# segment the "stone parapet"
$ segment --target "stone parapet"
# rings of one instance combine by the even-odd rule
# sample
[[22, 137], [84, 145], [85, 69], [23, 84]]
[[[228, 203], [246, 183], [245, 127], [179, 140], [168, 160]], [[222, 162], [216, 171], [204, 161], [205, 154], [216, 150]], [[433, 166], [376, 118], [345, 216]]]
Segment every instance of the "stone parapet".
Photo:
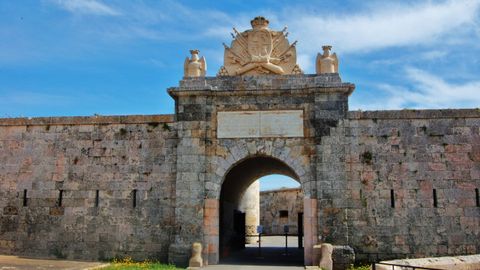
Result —
[[399, 119], [430, 119], [453, 118], [480, 118], [480, 109], [448, 109], [410, 110], [404, 109], [406, 110], [393, 110], [371, 111], [348, 111], [348, 118], [352, 120], [371, 119], [390, 119], [394, 120]]
[[174, 122], [174, 115], [168, 115], [139, 115], [117, 116], [87, 116], [65, 117], [46, 117], [24, 118], [0, 118], [0, 126], [14, 126], [37, 125], [81, 125], [104, 124], [137, 124], [160, 123], [169, 123]]
[[338, 73], [332, 73], [332, 74], [310, 75], [272, 75], [250, 76], [207, 77], [186, 78], [179, 83], [179, 87], [173, 87], [168, 89], [170, 96], [177, 96], [176, 92], [189, 91], [210, 91], [214, 92], [231, 91], [242, 92], [246, 91], [259, 90], [310, 90], [330, 92], [343, 92], [351, 94], [355, 88], [354, 84], [348, 83], [343, 83]]

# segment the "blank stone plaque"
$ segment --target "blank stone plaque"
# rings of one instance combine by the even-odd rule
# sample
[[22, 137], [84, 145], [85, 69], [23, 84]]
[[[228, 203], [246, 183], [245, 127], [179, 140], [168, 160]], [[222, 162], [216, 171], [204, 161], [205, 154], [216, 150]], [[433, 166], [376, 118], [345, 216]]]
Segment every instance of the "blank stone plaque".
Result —
[[219, 112], [217, 114], [217, 138], [250, 138], [273, 137], [303, 137], [303, 110], [277, 110], [275, 111], [241, 111]]

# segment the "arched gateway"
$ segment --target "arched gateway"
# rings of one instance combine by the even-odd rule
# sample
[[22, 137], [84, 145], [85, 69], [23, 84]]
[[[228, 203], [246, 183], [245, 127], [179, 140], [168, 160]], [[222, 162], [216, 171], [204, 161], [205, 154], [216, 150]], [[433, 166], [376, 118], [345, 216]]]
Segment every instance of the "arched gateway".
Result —
[[[247, 157], [234, 164], [228, 171], [225, 176], [221, 189], [219, 205], [219, 243], [218, 247], [221, 252], [220, 256], [225, 257], [229, 255], [230, 251], [243, 247], [243, 242], [241, 238], [245, 237], [245, 213], [239, 215], [244, 217], [244, 221], [240, 221], [240, 226], [243, 227], [240, 231], [240, 236], [236, 230], [239, 224], [237, 220], [240, 210], [240, 204], [243, 196], [251, 184], [261, 177], [271, 174], [282, 174], [290, 177], [301, 183], [299, 177], [291, 167], [278, 159], [269, 156], [261, 155], [256, 155]], [[308, 229], [307, 239], [311, 239], [311, 229]], [[216, 217], [206, 216], [206, 222], [209, 223], [211, 219]], [[308, 256], [306, 259], [311, 260]]]
[[[209, 263], [217, 263], [220, 255], [219, 228], [219, 200], [222, 192], [225, 201], [238, 202], [238, 196], [230, 194], [230, 190], [240, 191], [252, 181], [265, 174], [278, 172], [292, 177], [300, 182], [306, 198], [304, 207], [305, 259], [306, 266], [311, 264], [313, 253], [312, 246], [318, 241], [316, 210], [319, 183], [318, 179], [323, 178], [326, 173], [344, 174], [342, 160], [332, 159], [319, 160], [324, 150], [319, 145], [322, 137], [330, 135], [331, 131], [347, 113], [347, 99], [353, 89], [353, 85], [342, 83], [337, 74], [316, 76], [296, 75], [245, 77], [185, 78], [178, 88], [172, 88], [168, 91], [176, 100], [178, 132], [187, 136], [181, 136], [177, 145], [176, 224], [182, 224], [175, 237], [176, 241], [170, 248], [169, 258], [176, 262], [184, 261], [188, 257], [190, 244], [194, 241], [201, 241], [206, 245], [205, 252]], [[225, 183], [235, 183], [232, 179], [237, 177], [245, 179], [231, 186]], [[333, 179], [324, 179], [324, 184]], [[344, 147], [338, 142], [338, 148]]]
[[[202, 241], [205, 245], [205, 256], [209, 263], [217, 263], [222, 249], [228, 249], [229, 228], [219, 220], [230, 214], [239, 202], [239, 197], [252, 181], [268, 173], [281, 173], [296, 179], [301, 183], [305, 196], [304, 208], [305, 264], [310, 266], [313, 261], [313, 245], [318, 242], [317, 231], [317, 205], [319, 182], [325, 176], [324, 165], [339, 163], [328, 171], [339, 176], [344, 173], [340, 160], [319, 160], [323, 151], [319, 146], [322, 136], [328, 136], [341, 119], [346, 117], [348, 97], [355, 87], [351, 84], [342, 83], [337, 73], [317, 75], [294, 75], [300, 71], [295, 64], [295, 44], [289, 46], [284, 32], [269, 31], [265, 19], [257, 18], [252, 21], [253, 30], [238, 34], [231, 48], [226, 47], [225, 56], [226, 67], [222, 67], [219, 77], [185, 77], [178, 87], [168, 89], [175, 101], [179, 138], [177, 149], [176, 224], [182, 224], [175, 237], [176, 242], [170, 246], [170, 259], [174, 262], [186, 261], [192, 241]], [[257, 38], [255, 31], [262, 31], [263, 35], [272, 34], [278, 46], [272, 53], [272, 65], [259, 65], [263, 60], [242, 59], [249, 52], [242, 49], [245, 44], [252, 46], [250, 38]], [[249, 65], [230, 65], [233, 61], [252, 61]], [[283, 75], [271, 74], [270, 69], [283, 70], [288, 69]], [[245, 76], [228, 76], [234, 74], [243, 72]], [[285, 60], [290, 64], [282, 66]]]
[[[217, 77], [185, 77], [177, 88], [169, 88], [169, 94], [175, 99], [179, 138], [177, 149], [176, 224], [182, 224], [175, 237], [175, 243], [170, 246], [169, 258], [174, 262], [184, 262], [188, 256], [189, 247], [192, 241], [202, 241], [205, 245], [205, 257], [208, 263], [217, 263], [221, 252], [228, 250], [231, 237], [233, 213], [245, 189], [255, 180], [264, 175], [274, 173], [286, 174], [300, 182], [305, 195], [304, 206], [305, 263], [310, 266], [313, 261], [313, 245], [318, 242], [317, 231], [317, 216], [318, 180], [324, 177], [323, 164], [340, 163], [340, 160], [318, 160], [323, 151], [319, 146], [322, 136], [328, 136], [341, 119], [346, 117], [348, 96], [353, 92], [354, 85], [341, 82], [338, 72], [318, 75], [303, 75], [296, 62], [295, 43], [289, 45], [285, 31], [273, 31], [268, 28], [268, 20], [259, 16], [251, 21], [252, 29], [236, 35], [231, 47], [225, 46], [225, 62]], [[340, 176], [344, 171], [341, 164], [329, 170]], [[189, 62], [196, 59], [186, 60], [185, 70], [188, 75]]]
[[480, 179], [480, 110], [420, 110], [348, 112], [348, 99], [354, 88], [353, 84], [342, 82], [338, 73], [338, 57], [330, 52], [331, 46], [324, 46], [316, 61], [317, 74], [304, 74], [296, 62], [295, 43], [288, 43], [285, 31], [270, 30], [266, 18], [258, 17], [251, 21], [252, 28], [241, 33], [236, 31], [231, 46], [225, 45], [224, 63], [216, 77], [205, 77], [207, 65], [197, 50], [192, 50], [192, 57], [185, 60], [185, 76], [177, 86], [167, 90], [175, 101], [175, 115], [133, 116], [114, 116], [0, 119], [0, 253], [34, 256], [51, 256], [92, 260], [128, 256], [141, 260], [149, 258], [187, 265], [193, 242], [202, 242], [204, 263], [217, 264], [220, 255], [229, 245], [229, 226], [224, 220], [238, 204], [239, 196], [252, 180], [268, 173], [281, 173], [299, 181], [304, 194], [305, 265], [317, 264], [313, 245], [322, 242], [332, 243], [336, 249], [355, 250], [356, 261], [374, 261], [391, 258], [480, 253], [480, 201], [479, 197]]

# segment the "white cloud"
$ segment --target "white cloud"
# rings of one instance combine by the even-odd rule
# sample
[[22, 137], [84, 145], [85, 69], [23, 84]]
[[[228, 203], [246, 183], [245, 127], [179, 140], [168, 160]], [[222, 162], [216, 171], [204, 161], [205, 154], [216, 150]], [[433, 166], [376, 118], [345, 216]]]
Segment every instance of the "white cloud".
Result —
[[[273, 29], [277, 29], [279, 25], [288, 25], [291, 33], [291, 40], [299, 40], [297, 48], [299, 64], [306, 73], [314, 72], [315, 54], [321, 50], [321, 46], [325, 44], [331, 44], [342, 60], [342, 56], [348, 53], [355, 53], [359, 54], [387, 48], [415, 47], [424, 46], [419, 53], [408, 53], [399, 51], [395, 57], [383, 59], [387, 62], [398, 63], [425, 61], [436, 61], [446, 56], [453, 48], [452, 44], [469, 46], [478, 39], [478, 16], [480, 9], [480, 0], [465, 0], [467, 1], [417, 2], [407, 4], [400, 2], [395, 4], [378, 2], [370, 8], [343, 15], [337, 12], [330, 14], [326, 13], [314, 14], [307, 10], [296, 10], [292, 7], [285, 8], [284, 12], [273, 13], [268, 10], [265, 15], [270, 21]], [[216, 13], [203, 12], [205, 21], [212, 20], [216, 22], [213, 26], [199, 30], [204, 36], [228, 40], [231, 27], [240, 24], [244, 27], [237, 27], [241, 31], [249, 28], [248, 23], [251, 18], [250, 14], [220, 15], [221, 20], [215, 20]]]
[[411, 93], [410, 98], [410, 102], [415, 102], [419, 104], [430, 104], [435, 107], [447, 107], [456, 104], [461, 107], [462, 105], [473, 106], [478, 106], [480, 103], [480, 81], [472, 81], [464, 83], [448, 83], [443, 79], [422, 70], [414, 68], [406, 68], [407, 76], [412, 82], [413, 87], [414, 86], [416, 91]]
[[468, 28], [474, 32], [476, 28], [476, 21], [480, 7], [480, 0], [465, 1], [427, 2], [411, 5], [392, 5], [378, 4], [375, 8], [355, 14], [339, 16], [338, 14], [328, 15], [313, 15], [308, 13], [296, 14], [291, 12], [286, 16], [293, 34], [301, 40], [309, 42], [300, 43], [299, 46], [311, 53], [315, 52], [324, 44], [330, 43], [343, 52], [362, 52], [397, 46], [417, 46], [421, 44], [432, 44], [440, 42], [445, 35], [457, 35], [459, 29]]
[[76, 14], [86, 14], [99, 15], [103, 15], [114, 16], [122, 14], [115, 9], [97, 0], [51, 0], [50, 2], [55, 4], [64, 9]]
[[420, 69], [408, 67], [405, 71], [407, 83], [411, 86], [405, 87], [393, 86], [389, 84], [380, 84], [376, 86], [387, 94], [385, 98], [380, 97], [374, 102], [369, 101], [364, 103], [360, 101], [355, 100], [351, 109], [403, 109], [408, 108], [423, 109], [432, 108], [430, 109], [443, 108], [477, 108], [480, 104], [480, 80], [472, 81], [461, 83], [451, 83], [437, 76]]

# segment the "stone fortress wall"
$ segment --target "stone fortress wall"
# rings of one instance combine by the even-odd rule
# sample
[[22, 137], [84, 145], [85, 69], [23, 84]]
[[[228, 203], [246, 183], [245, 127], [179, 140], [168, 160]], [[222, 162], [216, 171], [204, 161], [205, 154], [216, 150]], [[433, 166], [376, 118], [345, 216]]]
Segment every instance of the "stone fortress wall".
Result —
[[189, 260], [193, 241], [203, 243], [203, 260], [214, 265], [238, 243], [236, 212], [239, 208], [241, 196], [256, 179], [269, 174], [283, 174], [300, 182], [303, 195], [305, 265], [312, 265], [318, 261], [312, 247], [319, 242], [353, 246], [358, 261], [373, 261], [397, 258], [480, 253], [480, 109], [348, 112], [348, 98], [356, 86], [342, 81], [338, 73], [338, 58], [324, 45], [324, 54], [317, 57], [317, 74], [304, 75], [296, 63], [295, 43], [289, 44], [285, 31], [268, 30], [268, 19], [258, 17], [251, 21], [253, 29], [237, 33], [231, 47], [225, 46], [225, 62], [217, 77], [205, 77], [206, 62], [193, 49], [191, 58], [185, 61], [185, 78], [167, 91], [175, 101], [175, 113], [171, 115], [0, 119], [0, 253], [94, 260], [128, 255], [136, 259], [154, 258], [184, 266]]
[[264, 191], [260, 192], [260, 223], [264, 228], [264, 235], [284, 235], [284, 225], [288, 225], [289, 229], [288, 234], [296, 235], [298, 232], [298, 218], [302, 219], [303, 209], [303, 201], [304, 197], [301, 188], [284, 188], [280, 189]]
[[[145, 116], [12, 119], [0, 119], [0, 178], [1, 182], [0, 219], [0, 253], [88, 259], [101, 259], [127, 255], [137, 258], [154, 257], [166, 261], [174, 229], [182, 224], [175, 222], [177, 125], [170, 116]], [[357, 259], [370, 261], [392, 258], [479, 253], [480, 211], [475, 190], [480, 187], [480, 110], [468, 110], [420, 110], [352, 112], [331, 129], [330, 135], [323, 137], [320, 145], [323, 162], [339, 159], [346, 178], [338, 178], [334, 167], [330, 167], [328, 180], [318, 180], [318, 233], [324, 241], [352, 246], [356, 252]], [[132, 206], [135, 189], [136, 207]]]
[[166, 261], [174, 222], [173, 204], [175, 200], [176, 127], [171, 115], [151, 116], [83, 117], [0, 119], [0, 253], [48, 257], [97, 260], [127, 255], [138, 258], [151, 257]]
[[[330, 194], [333, 208], [320, 210], [319, 222], [325, 225], [322, 235], [326, 242], [335, 241], [337, 225], [343, 223], [348, 225], [345, 242], [355, 248], [357, 259], [373, 261], [389, 258], [397, 258], [480, 253], [480, 204], [478, 192], [480, 185], [480, 109], [460, 110], [420, 110], [349, 112], [348, 120], [339, 125], [337, 129], [342, 129], [347, 144], [345, 148], [345, 168], [347, 190], [342, 191], [343, 195], [336, 198], [334, 193]], [[325, 145], [327, 151], [336, 152], [331, 146]], [[331, 190], [335, 190], [334, 183]]]
[[[355, 247], [357, 259], [367, 261], [376, 261], [391, 258], [460, 254], [473, 254], [479, 251], [479, 210], [477, 192], [480, 182], [480, 127], [479, 110], [405, 110], [393, 111], [349, 112], [348, 118], [338, 127], [346, 136], [345, 159], [347, 186], [342, 195], [331, 200], [331, 208], [319, 209], [319, 220], [324, 233], [320, 236], [327, 242], [335, 242], [344, 237], [344, 243]], [[303, 195], [300, 188], [260, 191], [260, 224], [264, 226], [264, 235], [283, 234], [283, 225], [289, 225], [291, 233], [296, 234], [298, 213], [303, 211]], [[333, 197], [337, 191], [326, 183], [325, 193], [330, 191]], [[280, 210], [289, 212], [287, 217], [280, 218]], [[324, 151], [332, 154], [332, 147], [327, 144]], [[346, 231], [336, 232], [344, 226]]]

